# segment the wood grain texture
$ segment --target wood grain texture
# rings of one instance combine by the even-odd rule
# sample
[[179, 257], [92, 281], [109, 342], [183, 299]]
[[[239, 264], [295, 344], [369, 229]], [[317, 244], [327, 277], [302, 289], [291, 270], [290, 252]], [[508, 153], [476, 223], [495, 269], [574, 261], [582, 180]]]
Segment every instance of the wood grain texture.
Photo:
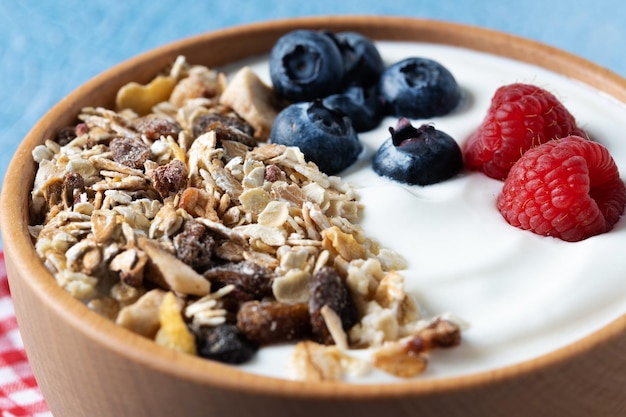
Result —
[[579, 342], [522, 364], [466, 377], [382, 385], [317, 384], [273, 379], [240, 372], [233, 368], [168, 350], [116, 326], [92, 312], [60, 288], [38, 259], [27, 233], [27, 205], [34, 174], [30, 151], [62, 127], [73, 121], [80, 108], [87, 105], [111, 105], [118, 88], [130, 81], [146, 81], [181, 53], [191, 62], [218, 66], [249, 56], [267, 52], [280, 35], [295, 28], [322, 28], [332, 30], [354, 30], [376, 39], [423, 41], [454, 45], [500, 55], [539, 65], [583, 82], [626, 103], [626, 81], [602, 68], [564, 52], [526, 40], [488, 30], [434, 21], [371, 16], [366, 17], [324, 17], [263, 23], [210, 33], [170, 44], [127, 61], [93, 79], [60, 102], [28, 134], [12, 161], [3, 186], [0, 212], [7, 270], [20, 330], [35, 376], [55, 417], [191, 416], [326, 417], [353, 415], [368, 417], [391, 415], [399, 417], [420, 416], [617, 416], [626, 414], [626, 317], [622, 317]]

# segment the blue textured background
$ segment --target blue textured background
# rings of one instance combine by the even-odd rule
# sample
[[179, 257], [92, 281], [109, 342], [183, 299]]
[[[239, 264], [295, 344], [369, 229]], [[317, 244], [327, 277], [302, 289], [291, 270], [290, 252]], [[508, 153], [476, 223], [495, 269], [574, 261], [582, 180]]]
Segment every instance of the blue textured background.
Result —
[[396, 0], [367, 0], [263, 1], [223, 0], [219, 1], [187, 0], [30, 0], [0, 0], [0, 179], [4, 178], [8, 163], [22, 137], [45, 112], [66, 94], [93, 76], [129, 57], [162, 44], [192, 35], [225, 27], [264, 20], [297, 16], [339, 14], [399, 15], [446, 20], [482, 26], [512, 33], [540, 41], [580, 55], [626, 77], [626, 56], [623, 45], [626, 35], [626, 8], [622, 0], [598, 0], [591, 3], [564, 0], [534, 1], [529, 0], [503, 1], [471, 0], [456, 1]]

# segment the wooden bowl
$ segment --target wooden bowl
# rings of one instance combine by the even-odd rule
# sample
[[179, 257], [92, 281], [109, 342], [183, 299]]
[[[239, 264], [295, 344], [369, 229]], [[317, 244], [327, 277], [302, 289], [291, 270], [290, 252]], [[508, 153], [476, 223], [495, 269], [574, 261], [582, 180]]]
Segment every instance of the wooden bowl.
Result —
[[467, 376], [430, 380], [415, 379], [405, 383], [356, 385], [341, 383], [306, 383], [270, 378], [242, 372], [232, 367], [204, 360], [163, 348], [112, 323], [92, 312], [58, 286], [37, 256], [27, 230], [29, 192], [33, 183], [35, 166], [31, 157], [32, 149], [72, 121], [83, 106], [112, 106], [117, 89], [130, 81], [146, 82], [181, 53], [191, 62], [216, 67], [250, 56], [268, 52], [280, 35], [297, 28], [320, 28], [336, 31], [353, 30], [378, 40], [407, 40], [446, 44], [499, 55], [538, 65], [585, 83], [626, 103], [626, 81], [606, 70], [575, 56], [538, 43], [489, 30], [436, 21], [389, 17], [358, 17], [319, 17], [261, 23], [204, 34], [164, 46], [129, 60], [92, 79], [58, 103], [40, 120], [23, 141], [9, 167], [2, 190], [1, 223], [7, 270], [20, 330], [33, 371], [54, 417], [169, 416], [246, 416], [265, 417], [296, 416], [327, 417], [353, 415], [362, 417], [435, 415], [440, 416], [614, 416], [626, 413], [626, 316], [621, 317], [581, 340], [543, 356], [509, 367]]

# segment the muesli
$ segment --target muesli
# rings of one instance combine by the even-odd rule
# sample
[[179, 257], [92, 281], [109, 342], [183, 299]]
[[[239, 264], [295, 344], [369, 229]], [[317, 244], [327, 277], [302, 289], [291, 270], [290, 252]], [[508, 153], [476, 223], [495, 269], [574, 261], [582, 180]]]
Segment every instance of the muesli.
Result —
[[[292, 373], [296, 378], [314, 380], [341, 380], [356, 369], [362, 372], [372, 366], [400, 377], [412, 377], [424, 371], [430, 349], [457, 345], [460, 341], [460, 325], [448, 317], [423, 317], [412, 295], [405, 292], [401, 272], [406, 262], [391, 249], [382, 248], [357, 225], [363, 209], [353, 188], [336, 176], [328, 176], [304, 158], [298, 148], [265, 143], [281, 102], [250, 68], [242, 68], [228, 83], [224, 74], [179, 58], [146, 86], [132, 83], [118, 91], [116, 109], [83, 108], [76, 125], [63, 129], [32, 152], [38, 166], [30, 206], [31, 232], [37, 253], [62, 287], [93, 310], [128, 329], [169, 348], [233, 364], [248, 361], [260, 346], [294, 342]], [[370, 359], [358, 359], [350, 353], [359, 348], [373, 349]]]

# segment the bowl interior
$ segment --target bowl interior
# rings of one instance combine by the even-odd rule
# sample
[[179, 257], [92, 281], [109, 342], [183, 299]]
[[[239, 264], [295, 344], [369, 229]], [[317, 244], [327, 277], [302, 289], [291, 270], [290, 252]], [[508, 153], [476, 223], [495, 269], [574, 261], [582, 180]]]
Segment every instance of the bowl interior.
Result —
[[356, 31], [377, 40], [404, 40], [446, 44], [494, 54], [537, 65], [583, 82], [626, 103], [626, 81], [604, 69], [570, 54], [527, 40], [483, 29], [435, 21], [387, 17], [356, 16], [352, 17], [323, 17], [271, 22], [233, 28], [201, 35], [167, 45], [126, 61], [91, 80], [66, 97], [47, 113], [28, 134], [15, 155], [7, 172], [2, 192], [2, 231], [10, 282], [15, 291], [15, 303], [27, 350], [32, 357], [40, 357], [34, 334], [39, 329], [31, 323], [36, 312], [35, 304], [43, 304], [74, 329], [106, 350], [125, 357], [134, 362], [194, 383], [282, 396], [343, 397], [422, 395], [502, 382], [541, 368], [558, 367], [598, 346], [607, 344], [624, 333], [625, 320], [617, 320], [580, 342], [541, 357], [500, 370], [462, 377], [423, 382], [418, 379], [399, 384], [354, 386], [346, 384], [317, 384], [281, 380], [243, 373], [234, 368], [172, 352], [116, 326], [89, 310], [59, 287], [37, 257], [28, 234], [28, 200], [34, 177], [34, 164], [31, 157], [32, 149], [64, 127], [73, 123], [81, 108], [88, 106], [112, 107], [117, 89], [131, 81], [146, 82], [180, 55], [185, 55], [189, 62], [218, 67], [252, 56], [267, 53], [280, 35], [298, 28], [326, 29], [332, 31]]

